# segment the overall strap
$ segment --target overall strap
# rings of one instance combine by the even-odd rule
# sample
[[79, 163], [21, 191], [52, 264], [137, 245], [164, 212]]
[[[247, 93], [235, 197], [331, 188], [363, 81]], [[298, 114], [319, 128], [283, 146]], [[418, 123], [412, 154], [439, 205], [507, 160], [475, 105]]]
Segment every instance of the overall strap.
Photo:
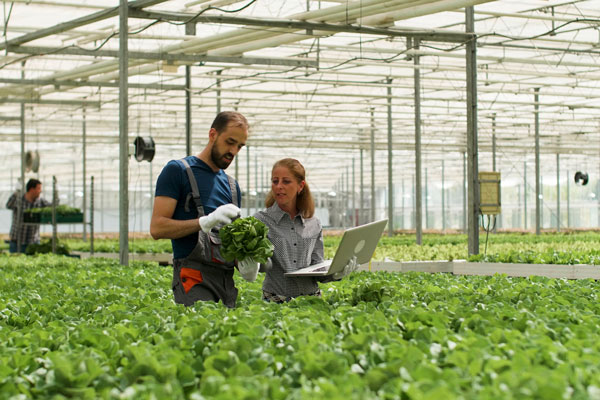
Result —
[[238, 203], [237, 186], [234, 178], [227, 174], [226, 174], [230, 187], [232, 195], [232, 203], [238, 207], [240, 207], [240, 203], [239, 205]]
[[189, 213], [189, 202], [192, 197], [197, 208], [199, 218], [200, 217], [205, 215], [204, 210], [200, 196], [198, 185], [195, 177], [188, 163], [184, 158], [180, 160], [184, 166], [186, 170], [188, 177], [191, 186], [192, 192], [187, 195], [185, 202], [185, 211]]

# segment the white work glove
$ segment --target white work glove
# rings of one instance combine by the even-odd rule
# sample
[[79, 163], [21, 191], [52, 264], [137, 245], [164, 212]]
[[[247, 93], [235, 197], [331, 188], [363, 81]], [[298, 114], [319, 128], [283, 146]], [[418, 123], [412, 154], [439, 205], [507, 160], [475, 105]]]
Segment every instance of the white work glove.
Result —
[[261, 263], [259, 268], [259, 272], [268, 272], [272, 267], [272, 261], [270, 257], [267, 260], [267, 262], [263, 264]]
[[258, 274], [259, 268], [259, 263], [250, 257], [243, 260], [238, 261], [238, 269], [242, 277], [247, 281], [252, 282], [256, 280]]
[[339, 280], [349, 275], [358, 269], [357, 259], [354, 255], [349, 261], [342, 271], [333, 274], [333, 279]]
[[220, 206], [211, 213], [205, 216], [200, 217], [198, 221], [201, 229], [206, 233], [210, 232], [212, 228], [219, 224], [230, 224], [235, 217], [240, 215], [240, 209], [233, 204], [226, 204], [221, 206]]

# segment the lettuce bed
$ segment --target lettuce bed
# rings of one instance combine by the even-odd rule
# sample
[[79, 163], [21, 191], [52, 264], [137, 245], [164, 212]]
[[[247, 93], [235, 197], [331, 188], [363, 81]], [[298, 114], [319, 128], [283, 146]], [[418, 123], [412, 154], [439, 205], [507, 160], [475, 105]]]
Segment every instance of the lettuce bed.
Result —
[[0, 257], [0, 398], [23, 397], [218, 399], [512, 399], [600, 398], [600, 304], [595, 280], [572, 281], [542, 278], [460, 277], [444, 274], [359, 273], [344, 281], [322, 285], [324, 298], [300, 298], [282, 306], [260, 301], [260, 282], [250, 283], [237, 280], [240, 296], [237, 309], [229, 310], [218, 304], [203, 303], [187, 308], [173, 304], [170, 292], [171, 269], [152, 263], [135, 263], [125, 268], [110, 260], [81, 260], [44, 254], [36, 257]]
[[[573, 233], [546, 233], [539, 236], [531, 234], [504, 234], [490, 235], [486, 256], [484, 257], [485, 246], [484, 237], [480, 237], [480, 255], [468, 257], [467, 236], [455, 234], [447, 235], [425, 234], [422, 246], [415, 245], [415, 235], [400, 234], [391, 238], [382, 236], [374, 256], [375, 261], [387, 259], [396, 261], [468, 259], [473, 261], [550, 264], [600, 264], [599, 232], [575, 232]], [[140, 253], [172, 253], [170, 240], [132, 239], [129, 244], [131, 252]], [[115, 239], [95, 240], [95, 251], [118, 253], [119, 242]], [[332, 258], [341, 238], [340, 236], [324, 236], [325, 258]], [[72, 251], [89, 251], [89, 242], [72, 239], [64, 239]]]

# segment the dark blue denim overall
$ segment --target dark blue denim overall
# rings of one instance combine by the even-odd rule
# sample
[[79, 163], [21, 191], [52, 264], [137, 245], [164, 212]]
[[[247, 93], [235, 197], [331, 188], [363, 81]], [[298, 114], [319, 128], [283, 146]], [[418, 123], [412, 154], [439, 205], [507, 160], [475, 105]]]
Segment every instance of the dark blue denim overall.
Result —
[[[224, 305], [230, 308], [235, 307], [238, 291], [234, 284], [233, 278], [235, 263], [225, 261], [220, 253], [221, 240], [219, 236], [219, 230], [216, 226], [208, 234], [201, 230], [198, 233], [198, 242], [192, 251], [187, 257], [173, 260], [173, 277], [172, 286], [175, 302], [187, 306], [191, 305], [198, 301], [222, 301]], [[189, 211], [189, 203], [192, 199], [198, 211], [198, 218], [205, 215], [196, 179], [188, 163], [184, 159], [180, 160], [186, 169], [192, 190], [186, 199], [185, 206], [186, 211]], [[233, 178], [227, 175], [228, 180], [231, 191], [233, 203], [239, 207], [236, 183]]]

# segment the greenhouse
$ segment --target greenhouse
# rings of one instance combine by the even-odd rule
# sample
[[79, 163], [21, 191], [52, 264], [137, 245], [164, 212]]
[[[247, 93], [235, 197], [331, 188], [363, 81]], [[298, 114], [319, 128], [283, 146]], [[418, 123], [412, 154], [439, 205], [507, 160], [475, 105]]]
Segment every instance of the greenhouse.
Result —
[[[329, 1], [219, 0], [3, 0], [0, 66], [0, 136], [5, 146], [0, 154], [0, 273], [0, 398], [331, 399], [600, 399], [599, 309], [595, 289], [600, 269], [600, 0], [333, 0]], [[333, 260], [327, 272], [298, 277], [295, 270]], [[187, 261], [201, 246], [210, 256], [192, 268]], [[207, 265], [227, 277], [211, 289]], [[186, 298], [205, 289], [215, 298]], [[210, 169], [216, 186], [202, 185]]]

